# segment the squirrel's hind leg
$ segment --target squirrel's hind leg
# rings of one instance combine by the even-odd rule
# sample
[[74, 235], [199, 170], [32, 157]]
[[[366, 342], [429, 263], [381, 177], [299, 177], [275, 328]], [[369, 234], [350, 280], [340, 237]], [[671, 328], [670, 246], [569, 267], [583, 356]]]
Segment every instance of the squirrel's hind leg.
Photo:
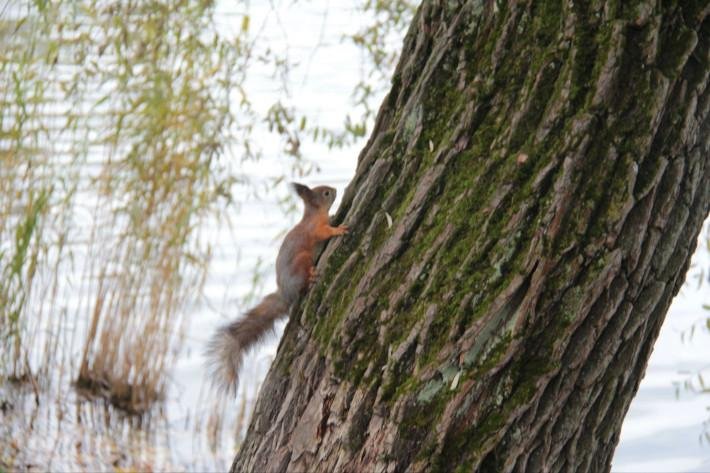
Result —
[[299, 297], [299, 295], [308, 289], [314, 270], [312, 260], [312, 254], [308, 251], [302, 251], [295, 255], [289, 267], [288, 271], [284, 272], [280, 282], [280, 289], [284, 294], [285, 298], [291, 303]]
[[317, 281], [318, 277], [318, 275], [316, 271], [315, 266], [311, 266], [309, 271], [308, 286], [309, 288], [313, 286]]

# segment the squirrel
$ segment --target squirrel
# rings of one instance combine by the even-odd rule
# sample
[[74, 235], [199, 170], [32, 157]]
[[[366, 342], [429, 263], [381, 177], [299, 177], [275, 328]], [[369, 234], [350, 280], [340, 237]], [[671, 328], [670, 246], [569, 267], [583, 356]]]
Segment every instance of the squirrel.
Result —
[[329, 223], [329, 210], [336, 197], [336, 191], [333, 187], [321, 186], [310, 188], [300, 183], [291, 183], [292, 187], [305, 204], [304, 213], [301, 220], [285, 237], [280, 247], [276, 261], [277, 291], [268, 295], [256, 306], [247, 311], [244, 316], [219, 328], [210, 341], [207, 348], [208, 363], [211, 368], [214, 385], [222, 391], [236, 393], [240, 368], [244, 354], [264, 337], [273, 327], [276, 320], [288, 314], [290, 308], [307, 290], [316, 280], [316, 273], [314, 265], [314, 252], [316, 244], [347, 233], [349, 228], [344, 224], [333, 228]]

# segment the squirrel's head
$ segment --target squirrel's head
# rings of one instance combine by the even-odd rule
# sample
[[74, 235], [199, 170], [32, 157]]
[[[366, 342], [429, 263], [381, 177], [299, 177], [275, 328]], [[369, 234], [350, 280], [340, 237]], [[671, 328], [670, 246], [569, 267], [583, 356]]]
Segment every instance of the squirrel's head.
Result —
[[327, 211], [329, 210], [336, 198], [336, 189], [326, 186], [319, 186], [312, 188], [312, 189], [302, 184], [293, 182], [292, 186], [296, 192], [306, 205], [307, 208], [312, 207], [316, 209], [323, 209]]

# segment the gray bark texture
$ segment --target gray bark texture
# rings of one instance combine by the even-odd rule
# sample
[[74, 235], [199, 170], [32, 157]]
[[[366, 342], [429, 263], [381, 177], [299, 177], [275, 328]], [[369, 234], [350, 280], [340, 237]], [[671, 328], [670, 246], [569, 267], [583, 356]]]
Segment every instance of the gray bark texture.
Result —
[[262, 388], [246, 438], [231, 470], [240, 472], [609, 471], [623, 418], [637, 389], [669, 304], [681, 285], [710, 201], [709, 7], [707, 1], [423, 1], [404, 42], [400, 63], [335, 220], [350, 225], [350, 234], [328, 244], [318, 262], [320, 281], [291, 315], [276, 358]]

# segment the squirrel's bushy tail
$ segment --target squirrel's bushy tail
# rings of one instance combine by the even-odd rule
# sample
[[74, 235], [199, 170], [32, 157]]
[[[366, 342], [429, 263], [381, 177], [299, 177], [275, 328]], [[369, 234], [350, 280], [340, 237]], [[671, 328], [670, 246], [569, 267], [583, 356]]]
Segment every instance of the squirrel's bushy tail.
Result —
[[207, 348], [207, 354], [213, 385], [222, 391], [229, 393], [236, 393], [239, 372], [244, 354], [265, 336], [267, 332], [272, 329], [275, 321], [288, 313], [288, 306], [279, 293], [273, 293], [266, 296], [258, 305], [251, 309], [241, 318], [219, 328], [210, 341]]

